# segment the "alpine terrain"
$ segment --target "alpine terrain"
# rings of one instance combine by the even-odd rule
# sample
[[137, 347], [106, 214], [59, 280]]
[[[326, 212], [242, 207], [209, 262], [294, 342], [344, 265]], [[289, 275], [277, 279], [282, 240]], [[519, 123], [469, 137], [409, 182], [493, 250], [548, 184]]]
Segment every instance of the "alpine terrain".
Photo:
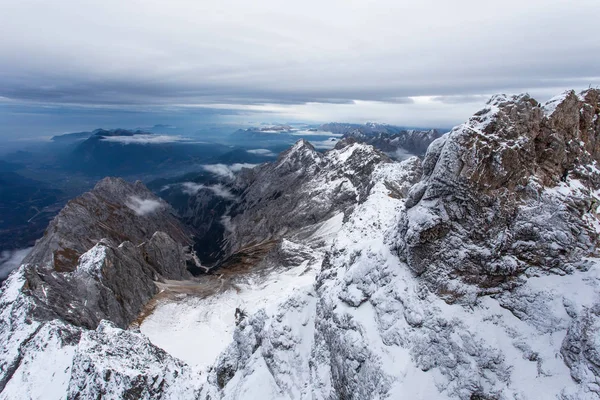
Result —
[[[323, 127], [344, 137], [330, 150], [322, 152], [302, 138], [274, 161], [239, 170], [211, 186], [183, 185], [191, 195], [188, 205], [175, 209], [139, 182], [129, 183], [119, 178], [104, 178], [89, 192], [70, 201], [54, 219], [21, 266], [12, 273], [0, 288], [0, 399], [313, 399], [459, 399], [463, 400], [600, 399], [600, 259], [597, 250], [600, 227], [600, 89], [590, 89], [578, 94], [569, 90], [542, 105], [528, 95], [492, 97], [481, 111], [446, 134], [435, 131], [386, 131], [379, 125]], [[399, 149], [418, 156], [391, 157]]]

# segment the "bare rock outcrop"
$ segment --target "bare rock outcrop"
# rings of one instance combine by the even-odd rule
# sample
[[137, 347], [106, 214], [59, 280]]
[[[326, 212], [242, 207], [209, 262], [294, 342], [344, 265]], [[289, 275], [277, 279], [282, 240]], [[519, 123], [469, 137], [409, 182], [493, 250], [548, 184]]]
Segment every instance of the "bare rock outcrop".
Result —
[[182, 226], [173, 214], [170, 206], [151, 192], [139, 181], [133, 184], [129, 183], [122, 179], [109, 177], [98, 182], [94, 189], [70, 201], [49, 225], [43, 238], [39, 240], [24, 262], [51, 268], [59, 272], [71, 272], [76, 268], [79, 257], [102, 239], [108, 239], [117, 244], [128, 241], [136, 245], [150, 239], [155, 232], [162, 231], [176, 241], [185, 245], [192, 244], [189, 232]]
[[263, 165], [240, 175], [237, 184], [241, 192], [241, 201], [234, 206], [227, 221], [227, 231], [225, 235], [226, 248], [230, 254], [248, 245], [281, 238], [286, 234], [291, 233], [307, 226], [316, 224], [330, 218], [337, 213], [348, 210], [365, 199], [371, 183], [371, 173], [378, 164], [392, 162], [386, 155], [367, 145], [356, 143], [324, 153], [317, 152], [310, 143], [300, 139], [293, 147], [281, 154], [276, 162]]
[[473, 295], [497, 292], [499, 287], [509, 287], [518, 282], [520, 276], [551, 272], [564, 274], [579, 266], [582, 257], [595, 253], [597, 238], [595, 211], [598, 200], [596, 192], [600, 187], [600, 172], [597, 168], [600, 157], [600, 90], [590, 89], [578, 95], [574, 92], [567, 92], [542, 105], [527, 95], [509, 97], [502, 95], [494, 96], [485, 107], [468, 121], [431, 144], [423, 163], [423, 179], [411, 189], [406, 203], [407, 211], [401, 222], [397, 240], [399, 253], [413, 271], [423, 277], [437, 293], [452, 301], [469, 294], [465, 299], [473, 299]]

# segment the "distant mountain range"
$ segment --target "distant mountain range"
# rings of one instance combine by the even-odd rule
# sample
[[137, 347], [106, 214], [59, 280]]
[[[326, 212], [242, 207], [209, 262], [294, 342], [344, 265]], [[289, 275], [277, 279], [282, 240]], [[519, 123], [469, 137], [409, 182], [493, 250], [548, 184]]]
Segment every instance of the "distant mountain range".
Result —
[[[191, 165], [206, 162], [214, 158], [231, 151], [231, 147], [220, 144], [195, 141], [177, 136], [163, 135], [148, 132], [118, 129], [114, 130], [97, 130], [85, 140], [76, 144], [74, 148], [62, 158], [61, 163], [67, 170], [73, 170], [97, 176], [115, 175], [124, 176], [139, 174], [158, 174]], [[81, 137], [77, 134], [73, 137]]]

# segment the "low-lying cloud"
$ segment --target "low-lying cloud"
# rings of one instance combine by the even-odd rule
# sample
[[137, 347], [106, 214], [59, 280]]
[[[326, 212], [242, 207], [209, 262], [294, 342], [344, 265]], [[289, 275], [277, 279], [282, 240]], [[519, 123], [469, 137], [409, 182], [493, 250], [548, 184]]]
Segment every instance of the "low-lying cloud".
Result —
[[258, 155], [272, 157], [277, 155], [270, 150], [266, 149], [250, 149], [252, 150], [247, 150], [248, 153]]
[[235, 200], [236, 196], [226, 187], [222, 184], [210, 185], [199, 184], [194, 182], [181, 182], [182, 191], [186, 194], [190, 195], [194, 195], [203, 189], [209, 190], [213, 192], [217, 196], [227, 200]]
[[130, 196], [127, 202], [125, 203], [127, 207], [134, 211], [136, 215], [141, 216], [147, 215], [156, 212], [164, 206], [159, 201], [150, 199], [143, 199], [137, 196]]
[[331, 132], [323, 131], [321, 131], [299, 130], [292, 133], [293, 136], [300, 136], [304, 137], [309, 136], [324, 136], [341, 137], [344, 135]]
[[258, 164], [244, 163], [236, 163], [231, 165], [221, 164], [214, 164], [204, 165], [203, 169], [218, 176], [230, 179], [232, 179], [235, 177], [235, 173], [239, 172], [243, 168], [253, 168]]
[[3, 251], [0, 255], [0, 280], [6, 279], [10, 273], [15, 269], [19, 267], [22, 261], [28, 254], [31, 251], [32, 247], [28, 248], [7, 251]]
[[107, 136], [102, 138], [103, 141], [114, 142], [124, 144], [161, 144], [181, 142], [188, 142], [191, 140], [178, 136], [164, 135], [142, 134], [137, 135], [129, 136]]
[[325, 150], [332, 149], [333, 149], [339, 140], [340, 139], [334, 138], [330, 138], [330, 139], [319, 141], [310, 141], [311, 144], [317, 149]]
[[397, 161], [403, 161], [415, 155], [411, 153], [402, 148], [399, 148], [393, 152], [387, 153], [391, 158]]
[[233, 224], [231, 221], [231, 216], [227, 215], [225, 215], [221, 217], [220, 221], [224, 228], [226, 232], [234, 232], [235, 229]]

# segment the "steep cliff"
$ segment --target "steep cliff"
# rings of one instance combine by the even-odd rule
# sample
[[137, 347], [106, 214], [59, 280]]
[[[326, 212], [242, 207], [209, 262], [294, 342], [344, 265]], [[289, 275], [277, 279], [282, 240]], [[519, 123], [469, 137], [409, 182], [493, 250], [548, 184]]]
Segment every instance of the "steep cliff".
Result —
[[[0, 342], [4, 345], [0, 357], [0, 399], [29, 398], [63, 398], [78, 399], [105, 396], [109, 398], [143, 398], [169, 395], [177, 398], [179, 392], [171, 393], [173, 381], [190, 380], [188, 368], [151, 344], [147, 339], [133, 332], [123, 331], [139, 314], [144, 306], [158, 291], [155, 281], [165, 279], [183, 279], [189, 276], [186, 267], [189, 256], [184, 249], [191, 241], [185, 229], [168, 210], [168, 205], [149, 192], [141, 183], [131, 184], [119, 179], [105, 178], [90, 192], [70, 202], [52, 222], [49, 228], [19, 269], [13, 272], [0, 290]], [[189, 386], [183, 393], [194, 392]]]
[[517, 285], [522, 277], [550, 273], [564, 274], [586, 266], [581, 263], [582, 257], [594, 255], [598, 235], [596, 213], [600, 183], [600, 171], [596, 168], [600, 155], [597, 138], [600, 134], [599, 109], [599, 90], [589, 90], [578, 95], [571, 91], [542, 105], [526, 95], [512, 97], [494, 96], [487, 106], [468, 121], [431, 145], [423, 163], [423, 179], [411, 189], [406, 205], [408, 209], [401, 222], [397, 241], [400, 255], [412, 270], [430, 283], [431, 287], [450, 301], [465, 296], [472, 300], [474, 295], [494, 292]]

